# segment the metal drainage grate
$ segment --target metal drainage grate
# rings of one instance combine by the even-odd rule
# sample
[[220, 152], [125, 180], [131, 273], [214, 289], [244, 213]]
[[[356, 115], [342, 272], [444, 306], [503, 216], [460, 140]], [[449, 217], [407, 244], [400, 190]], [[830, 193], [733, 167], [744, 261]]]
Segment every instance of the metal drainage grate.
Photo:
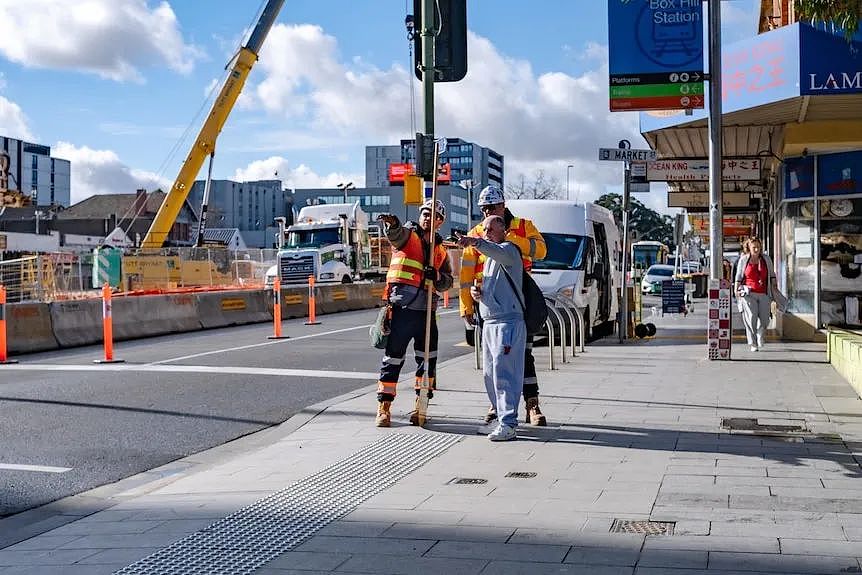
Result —
[[488, 480], [481, 478], [455, 478], [448, 483], [453, 484], [472, 484], [476, 485], [481, 484], [486, 484]]
[[804, 421], [798, 420], [788, 420], [791, 421], [799, 421], [799, 424], [762, 424], [755, 418], [723, 418], [721, 422], [721, 427], [733, 431], [744, 431], [774, 433], [778, 433], [807, 432], [808, 430]]
[[615, 519], [610, 529], [611, 533], [645, 534], [648, 535], [672, 535], [674, 529], [675, 523], [671, 522], [662, 522], [635, 520], [627, 520]]
[[537, 472], [510, 472], [505, 475], [506, 478], [517, 478], [522, 479], [533, 478], [537, 476]]
[[266, 563], [297, 546], [315, 534], [321, 528], [352, 511], [364, 501], [386, 489], [460, 440], [460, 436], [411, 433], [389, 435], [325, 469], [254, 503], [173, 544], [118, 571], [117, 575], [205, 574], [210, 575], [248, 575]]

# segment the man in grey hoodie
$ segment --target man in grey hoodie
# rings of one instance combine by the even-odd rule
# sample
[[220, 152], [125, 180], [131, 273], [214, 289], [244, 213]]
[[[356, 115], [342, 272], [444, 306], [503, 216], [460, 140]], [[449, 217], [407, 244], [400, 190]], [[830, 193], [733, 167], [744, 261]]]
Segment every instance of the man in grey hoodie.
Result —
[[490, 216], [483, 221], [484, 238], [461, 236], [458, 243], [463, 247], [473, 246], [487, 258], [483, 274], [482, 285], [471, 287], [471, 295], [479, 304], [479, 312], [483, 320], [482, 334], [483, 342], [483, 371], [486, 390], [491, 404], [496, 406], [498, 420], [480, 428], [480, 433], [487, 433], [490, 441], [508, 441], [516, 438], [518, 403], [522, 393], [526, 336], [526, 328], [523, 317], [522, 270], [523, 265], [520, 252], [515, 245], [505, 240], [507, 231], [504, 220], [499, 216]]

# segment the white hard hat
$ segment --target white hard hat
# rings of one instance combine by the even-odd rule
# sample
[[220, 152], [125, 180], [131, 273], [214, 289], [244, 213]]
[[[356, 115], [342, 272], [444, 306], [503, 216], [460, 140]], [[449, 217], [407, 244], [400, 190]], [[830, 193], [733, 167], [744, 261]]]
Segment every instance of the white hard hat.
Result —
[[[437, 199], [436, 204], [436, 212], [439, 217], [445, 219], [446, 215], [446, 208], [443, 202]], [[420, 208], [420, 214], [424, 210], [432, 210], [432, 200], [429, 199], [424, 202]]]
[[482, 189], [479, 195], [478, 202], [478, 206], [484, 206], [502, 204], [506, 202], [502, 191], [497, 185], [489, 185]]

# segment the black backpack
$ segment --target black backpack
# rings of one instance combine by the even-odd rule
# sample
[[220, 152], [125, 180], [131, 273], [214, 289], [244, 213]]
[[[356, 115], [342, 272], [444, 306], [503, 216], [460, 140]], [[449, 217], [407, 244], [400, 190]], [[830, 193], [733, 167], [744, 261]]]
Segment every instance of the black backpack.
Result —
[[514, 283], [505, 266], [501, 266], [504, 273], [522, 307], [526, 329], [528, 335], [534, 335], [540, 332], [547, 320], [548, 316], [548, 311], [543, 293], [531, 276], [522, 265], [522, 284], [523, 300], [521, 297]]

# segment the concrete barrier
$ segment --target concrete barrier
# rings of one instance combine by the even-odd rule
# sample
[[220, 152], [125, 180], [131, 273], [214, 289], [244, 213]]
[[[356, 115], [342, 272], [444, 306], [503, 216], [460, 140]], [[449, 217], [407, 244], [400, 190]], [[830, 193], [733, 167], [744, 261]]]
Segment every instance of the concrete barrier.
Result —
[[125, 340], [172, 333], [190, 332], [203, 329], [198, 312], [198, 300], [194, 294], [165, 294], [112, 298], [112, 317], [114, 340]]
[[272, 308], [271, 295], [263, 290], [250, 290], [246, 291], [234, 291], [204, 292], [195, 294], [197, 301], [197, 313], [201, 326], [205, 329], [272, 321]]
[[829, 361], [839, 374], [843, 376], [853, 388], [858, 395], [862, 396], [862, 333], [830, 328], [828, 335], [828, 353]]
[[70, 347], [95, 344], [101, 342], [103, 337], [102, 304], [100, 299], [69, 301], [49, 303], [53, 333], [60, 347]]
[[49, 304], [35, 303], [19, 303], [17, 304], [8, 304], [6, 309], [7, 315], [7, 351], [11, 354], [34, 352], [58, 349], [59, 345], [53, 333], [51, 316]]

